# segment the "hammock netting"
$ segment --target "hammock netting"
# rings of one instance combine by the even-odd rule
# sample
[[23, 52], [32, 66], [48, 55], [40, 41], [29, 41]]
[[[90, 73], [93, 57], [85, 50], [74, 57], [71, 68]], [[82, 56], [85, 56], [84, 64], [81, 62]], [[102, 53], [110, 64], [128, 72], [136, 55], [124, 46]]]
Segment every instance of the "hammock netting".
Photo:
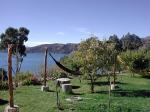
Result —
[[82, 74], [78, 71], [75, 71], [71, 70], [63, 65], [54, 58], [50, 52], [49, 55], [60, 69], [61, 69], [68, 73], [75, 75], [80, 75]]

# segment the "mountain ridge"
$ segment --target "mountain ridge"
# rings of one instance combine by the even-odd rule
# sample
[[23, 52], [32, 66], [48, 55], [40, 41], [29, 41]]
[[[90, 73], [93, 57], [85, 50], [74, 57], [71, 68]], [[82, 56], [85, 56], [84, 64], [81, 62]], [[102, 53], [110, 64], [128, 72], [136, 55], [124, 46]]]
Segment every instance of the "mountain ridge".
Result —
[[[32, 47], [27, 47], [26, 51], [28, 52], [26, 53], [33, 53], [40, 52], [44, 52], [45, 47], [47, 47], [49, 52], [56, 53], [71, 53], [73, 51], [77, 50], [79, 43], [69, 43], [65, 44], [59, 43], [54, 43], [52, 44], [43, 44]], [[147, 37], [141, 38], [141, 39], [143, 43], [143, 46], [146, 47], [150, 48], [150, 36], [145, 36]]]
[[77, 48], [79, 44], [73, 43], [62, 44], [60, 43], [56, 43], [52, 44], [44, 44], [32, 47], [27, 47], [26, 52], [27, 50], [27, 53], [44, 52], [44, 50], [47, 46], [49, 52], [56, 53], [71, 53], [73, 51], [77, 50]]

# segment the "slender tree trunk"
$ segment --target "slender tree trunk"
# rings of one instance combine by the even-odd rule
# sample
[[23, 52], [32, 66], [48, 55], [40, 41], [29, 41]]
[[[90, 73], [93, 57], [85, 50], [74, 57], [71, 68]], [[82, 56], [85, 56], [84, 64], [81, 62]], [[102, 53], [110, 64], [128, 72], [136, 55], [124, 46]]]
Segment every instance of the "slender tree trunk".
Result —
[[111, 78], [109, 73], [109, 94], [108, 107], [108, 112], [110, 112], [111, 108], [111, 81], [110, 77]]
[[46, 86], [47, 73], [47, 56], [48, 48], [45, 48], [45, 55], [44, 64], [45, 62], [44, 69], [44, 86]]
[[15, 86], [18, 87], [19, 80], [19, 76], [16, 75], [19, 73], [19, 55], [18, 50], [18, 46], [17, 44], [16, 51], [16, 68], [15, 75], [16, 77]]
[[8, 45], [8, 77], [9, 91], [9, 103], [10, 107], [14, 107], [13, 94], [13, 88], [12, 75], [12, 45]]
[[114, 63], [113, 72], [113, 82], [114, 86], [116, 82], [116, 74], [115, 69], [115, 65]]
[[14, 75], [17, 75], [19, 71], [19, 55], [18, 48], [18, 44], [16, 47], [16, 74]]
[[17, 52], [16, 59], [16, 76], [19, 72], [19, 57]]
[[114, 60], [113, 73], [113, 80], [114, 78], [113, 82], [114, 86], [116, 82], [116, 56], [115, 55]]
[[79, 76], [79, 81], [81, 84], [81, 76]]
[[88, 75], [90, 76], [91, 85], [90, 83], [91, 87], [91, 93], [94, 93], [94, 81], [92, 75]]

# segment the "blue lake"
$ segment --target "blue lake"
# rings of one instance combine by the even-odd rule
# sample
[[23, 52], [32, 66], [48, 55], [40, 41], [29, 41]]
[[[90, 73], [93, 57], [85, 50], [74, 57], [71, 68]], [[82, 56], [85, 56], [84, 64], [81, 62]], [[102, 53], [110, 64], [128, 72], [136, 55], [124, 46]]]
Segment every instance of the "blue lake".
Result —
[[[43, 53], [27, 53], [27, 55], [28, 56], [24, 57], [21, 69], [21, 71], [27, 71], [36, 72], [34, 73], [38, 72], [39, 68], [40, 70], [41, 65], [45, 64], [44, 63], [44, 58], [45, 54]], [[5, 68], [7, 71], [7, 53], [1, 53], [0, 51], [0, 68]], [[53, 66], [55, 64], [51, 57], [48, 55], [48, 66], [49, 68]], [[65, 55], [67, 54], [52, 54], [55, 59], [58, 60]], [[15, 69], [15, 67], [16, 61], [14, 57], [12, 58], [13, 62], [13, 69]]]

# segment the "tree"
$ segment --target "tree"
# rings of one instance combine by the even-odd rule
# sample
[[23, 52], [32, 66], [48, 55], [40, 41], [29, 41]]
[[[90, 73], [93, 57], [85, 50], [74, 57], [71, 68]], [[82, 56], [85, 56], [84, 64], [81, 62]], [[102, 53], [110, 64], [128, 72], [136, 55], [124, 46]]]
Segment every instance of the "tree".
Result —
[[127, 66], [128, 69], [133, 73], [138, 73], [146, 71], [149, 69], [150, 59], [148, 51], [146, 54], [144, 51], [138, 50], [140, 51], [127, 51], [120, 54], [120, 57], [123, 62], [124, 65]]
[[113, 35], [111, 36], [110, 36], [108, 41], [109, 41], [115, 44], [114, 49], [118, 51], [122, 51], [122, 44], [120, 40], [117, 35]]
[[100, 68], [102, 68], [102, 66], [101, 59], [104, 51], [102, 45], [103, 45], [102, 42], [97, 39], [97, 37], [92, 37], [90, 38], [86, 39], [88, 40], [83, 41], [80, 43], [78, 51], [75, 51], [73, 55], [72, 59], [76, 61], [76, 64], [77, 62], [79, 66], [80, 64], [80, 71], [81, 71], [83, 75], [84, 73], [85, 78], [90, 80], [90, 90], [92, 94], [94, 91], [94, 83], [97, 77], [97, 73]]
[[27, 28], [23, 27], [21, 27], [18, 29], [11, 27], [10, 27], [6, 29], [5, 33], [2, 33], [0, 36], [0, 49], [6, 49], [8, 48], [8, 44], [13, 44], [12, 52], [16, 59], [16, 67], [15, 74], [16, 74], [20, 71], [22, 62], [23, 61], [23, 57], [26, 56], [26, 48], [24, 44], [24, 41], [25, 43], [28, 39], [29, 30]]
[[137, 49], [143, 45], [141, 38], [134, 34], [131, 34], [129, 33], [127, 34], [121, 38], [122, 46], [122, 47], [124, 51], [128, 50], [132, 50]]
[[120, 65], [117, 60], [117, 57], [122, 50], [122, 44], [118, 37], [116, 36], [118, 35], [112, 35], [114, 36], [110, 36], [108, 42], [109, 42], [108, 46], [109, 44], [113, 47], [110, 48], [112, 56], [112, 57], [111, 61], [112, 59], [111, 63], [113, 64], [113, 71], [112, 69], [113, 73], [113, 77], [114, 79], [113, 84], [115, 84], [116, 80], [116, 69], [121, 67], [118, 65]]

